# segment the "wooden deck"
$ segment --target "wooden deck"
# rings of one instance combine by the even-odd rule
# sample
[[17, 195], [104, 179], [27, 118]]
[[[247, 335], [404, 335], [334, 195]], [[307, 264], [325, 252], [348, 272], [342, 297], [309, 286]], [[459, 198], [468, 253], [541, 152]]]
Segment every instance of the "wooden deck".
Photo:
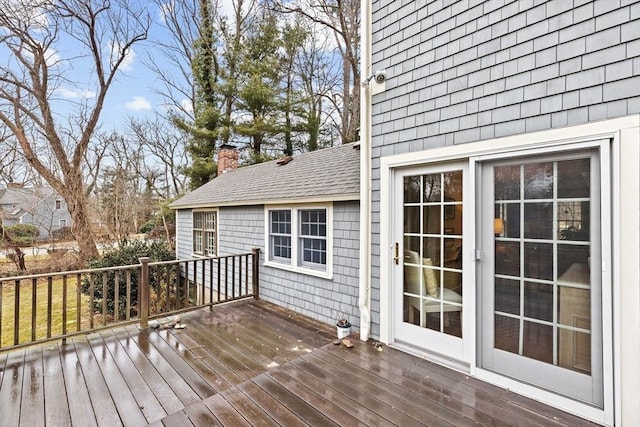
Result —
[[67, 341], [0, 353], [0, 426], [143, 426], [282, 425], [287, 426], [310, 425], [400, 425], [469, 426], [473, 425], [572, 426], [591, 425], [584, 420], [390, 348], [353, 339], [354, 348], [333, 345], [335, 329], [263, 301], [247, 301], [214, 308], [213, 312], [201, 310], [182, 316], [186, 329], [140, 329], [136, 326], [111, 330]]

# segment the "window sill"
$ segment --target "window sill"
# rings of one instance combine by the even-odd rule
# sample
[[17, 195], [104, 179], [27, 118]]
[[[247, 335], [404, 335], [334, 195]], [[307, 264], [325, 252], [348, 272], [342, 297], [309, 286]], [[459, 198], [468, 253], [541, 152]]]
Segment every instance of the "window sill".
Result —
[[291, 272], [317, 277], [329, 280], [333, 278], [331, 269], [327, 265], [327, 271], [323, 271], [302, 267], [294, 267], [290, 265], [267, 260], [264, 264], [265, 267], [271, 267]]
[[201, 258], [205, 259], [215, 257], [217, 257], [217, 255], [209, 255], [198, 253], [196, 253], [192, 252], [191, 255], [192, 258]]

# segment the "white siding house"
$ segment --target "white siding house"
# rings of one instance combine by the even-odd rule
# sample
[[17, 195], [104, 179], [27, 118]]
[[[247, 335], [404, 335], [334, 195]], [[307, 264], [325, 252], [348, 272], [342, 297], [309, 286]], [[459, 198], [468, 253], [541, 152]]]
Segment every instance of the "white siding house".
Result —
[[177, 212], [177, 258], [188, 258], [199, 256], [221, 256], [249, 252], [255, 247], [261, 249], [260, 276], [260, 297], [322, 321], [334, 323], [337, 315], [347, 316], [357, 329], [359, 322], [358, 304], [359, 220], [359, 152], [357, 143], [297, 155], [284, 161], [274, 161], [225, 171], [208, 183], [189, 193], [171, 205]]
[[362, 159], [362, 239], [361, 326], [365, 338], [371, 337], [605, 425], [640, 426], [640, 89], [640, 0], [493, 0], [379, 0], [363, 3], [362, 70], [363, 80], [361, 145]]
[[12, 183], [5, 189], [0, 190], [0, 220], [6, 226], [18, 224], [33, 225], [39, 229], [39, 240], [51, 237], [53, 232], [71, 226], [72, 221], [70, 213], [63, 198], [50, 187], [25, 187], [20, 184]]

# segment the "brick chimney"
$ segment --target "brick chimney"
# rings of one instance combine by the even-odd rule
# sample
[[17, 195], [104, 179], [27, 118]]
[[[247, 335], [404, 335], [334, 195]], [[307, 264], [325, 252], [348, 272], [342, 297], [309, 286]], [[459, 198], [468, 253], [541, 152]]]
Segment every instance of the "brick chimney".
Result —
[[24, 188], [24, 183], [14, 182], [11, 182], [7, 183], [7, 188], [10, 189], [20, 189]]
[[239, 155], [235, 147], [230, 145], [225, 144], [220, 147], [218, 154], [218, 164], [217, 175], [219, 176], [225, 173], [230, 170], [235, 170], [238, 166], [238, 159]]

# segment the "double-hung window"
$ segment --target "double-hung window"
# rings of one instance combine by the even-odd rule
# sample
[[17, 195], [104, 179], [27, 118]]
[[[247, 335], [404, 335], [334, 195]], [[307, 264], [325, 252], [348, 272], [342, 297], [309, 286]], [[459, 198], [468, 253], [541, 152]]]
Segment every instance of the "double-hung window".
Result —
[[196, 254], [202, 255], [217, 256], [217, 211], [193, 211], [193, 252]]
[[324, 277], [330, 277], [332, 273], [331, 256], [331, 220], [332, 206], [309, 206], [279, 207], [266, 208], [266, 217], [267, 265]]

